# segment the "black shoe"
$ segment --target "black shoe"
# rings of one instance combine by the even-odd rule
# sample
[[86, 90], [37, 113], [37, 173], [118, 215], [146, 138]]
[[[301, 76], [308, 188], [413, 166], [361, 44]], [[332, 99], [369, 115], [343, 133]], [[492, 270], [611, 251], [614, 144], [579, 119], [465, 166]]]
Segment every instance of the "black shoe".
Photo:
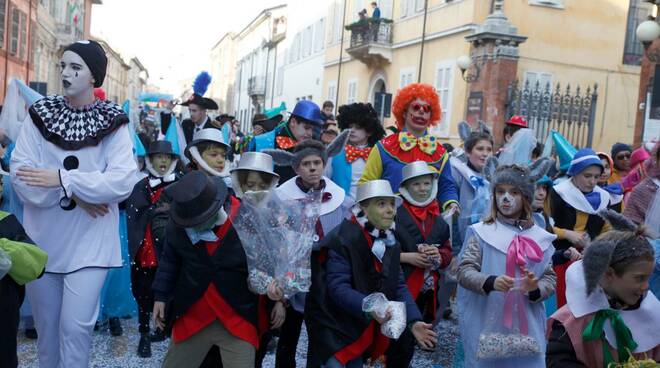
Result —
[[151, 347], [151, 343], [150, 334], [148, 333], [143, 333], [141, 335], [137, 351], [138, 356], [143, 358], [147, 358], [152, 356]]
[[168, 337], [163, 330], [159, 329], [156, 329], [152, 334], [151, 332], [150, 338], [151, 342], [161, 342], [167, 339]]
[[25, 329], [25, 337], [33, 340], [38, 338], [38, 335], [36, 329], [32, 328], [28, 329]]
[[119, 318], [115, 317], [109, 319], [109, 329], [112, 336], [120, 336], [123, 334], [123, 330]]

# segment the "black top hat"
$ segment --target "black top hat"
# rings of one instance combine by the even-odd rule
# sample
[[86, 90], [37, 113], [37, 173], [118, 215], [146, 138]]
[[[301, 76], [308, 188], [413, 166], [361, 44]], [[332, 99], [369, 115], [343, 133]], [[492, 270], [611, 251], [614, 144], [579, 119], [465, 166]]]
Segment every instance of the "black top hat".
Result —
[[148, 150], [148, 155], [157, 154], [159, 153], [164, 154], [168, 154], [174, 156], [177, 154], [173, 150], [171, 142], [164, 140], [158, 140], [150, 143]]
[[254, 115], [252, 122], [252, 125], [261, 125], [266, 132], [272, 131], [282, 120], [282, 115], [278, 114], [270, 118], [264, 114], [259, 113]]
[[219, 107], [216, 102], [211, 99], [201, 96], [195, 93], [193, 93], [188, 100], [180, 104], [182, 106], [188, 106], [192, 104], [198, 105], [204, 109], [213, 110], [217, 110]]
[[228, 193], [226, 185], [221, 178], [215, 177], [209, 177], [200, 171], [194, 171], [185, 175], [177, 182], [166, 188], [166, 192], [172, 200], [170, 207], [169, 213], [175, 224], [181, 227], [189, 228], [201, 225], [213, 217], [219, 210], [225, 201]]
[[235, 117], [231, 115], [224, 113], [219, 115], [214, 119], [221, 122], [224, 121], [233, 120]]

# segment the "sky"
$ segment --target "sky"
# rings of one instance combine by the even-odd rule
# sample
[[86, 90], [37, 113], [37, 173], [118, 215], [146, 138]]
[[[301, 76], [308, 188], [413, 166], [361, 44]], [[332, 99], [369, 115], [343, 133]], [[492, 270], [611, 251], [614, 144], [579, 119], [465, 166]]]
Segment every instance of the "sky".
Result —
[[193, 79], [199, 72], [208, 68], [210, 60], [210, 50], [225, 33], [232, 31], [238, 33], [264, 9], [287, 2], [285, 0], [103, 0], [103, 5], [94, 5], [92, 10], [91, 31], [92, 35], [106, 40], [115, 51], [121, 54], [126, 61], [136, 56], [149, 71], [149, 83], [160, 87], [162, 92], [177, 94], [178, 81], [189, 78]]

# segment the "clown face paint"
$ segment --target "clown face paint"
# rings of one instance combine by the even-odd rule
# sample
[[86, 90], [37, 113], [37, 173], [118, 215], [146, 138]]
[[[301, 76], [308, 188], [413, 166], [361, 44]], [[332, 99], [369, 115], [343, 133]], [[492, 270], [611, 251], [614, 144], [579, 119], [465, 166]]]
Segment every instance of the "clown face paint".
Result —
[[153, 167], [156, 172], [161, 176], [165, 175], [169, 169], [172, 163], [172, 156], [168, 154], [157, 153], [150, 156], [150, 160]]
[[522, 213], [523, 205], [523, 201], [522, 194], [518, 188], [508, 184], [499, 184], [495, 190], [495, 198], [498, 211], [504, 216], [508, 218], [518, 219]]
[[93, 93], [94, 83], [92, 74], [89, 68], [81, 57], [77, 54], [71, 51], [65, 51], [60, 61], [61, 75], [64, 94], [68, 97], [75, 99], [85, 96], [88, 94], [93, 97]]
[[367, 201], [366, 206], [360, 203], [360, 206], [365, 213], [370, 223], [376, 228], [380, 230], [388, 230], [394, 221], [396, 211], [394, 198], [386, 197], [376, 197]]
[[421, 136], [425, 131], [430, 122], [431, 115], [432, 113], [430, 104], [419, 98], [417, 98], [408, 105], [405, 116], [405, 128], [413, 135]]
[[430, 175], [426, 175], [411, 179], [405, 183], [405, 187], [413, 199], [418, 202], [424, 202], [428, 199], [432, 192], [433, 184], [433, 177]]
[[366, 130], [360, 127], [356, 124], [350, 124], [349, 129], [350, 127], [349, 143], [354, 146], [363, 146], [367, 145], [370, 134], [368, 134]]

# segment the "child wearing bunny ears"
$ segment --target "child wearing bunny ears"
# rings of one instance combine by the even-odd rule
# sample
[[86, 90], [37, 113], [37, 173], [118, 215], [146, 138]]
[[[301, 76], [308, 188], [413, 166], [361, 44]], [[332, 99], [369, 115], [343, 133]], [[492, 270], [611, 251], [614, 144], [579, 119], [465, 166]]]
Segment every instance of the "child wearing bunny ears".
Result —
[[[555, 276], [552, 268], [551, 259], [554, 249], [551, 242], [556, 237], [534, 224], [531, 206], [536, 181], [546, 173], [551, 163], [545, 159], [539, 160], [527, 168], [514, 165], [498, 166], [498, 158], [490, 157], [484, 170], [485, 177], [491, 183], [492, 199], [491, 214], [489, 218], [468, 228], [465, 243], [461, 252], [458, 273], [459, 286], [457, 303], [463, 307], [459, 310], [459, 325], [465, 353], [465, 367], [544, 367], [546, 313], [542, 301], [555, 291]], [[534, 339], [539, 351], [533, 355], [484, 360], [476, 357], [481, 344], [488, 343], [483, 341], [484, 326], [490, 322], [489, 313], [501, 311], [503, 316], [509, 315], [510, 326], [502, 317], [504, 327], [511, 328], [517, 320], [519, 326], [527, 326], [527, 330], [520, 333]], [[514, 313], [510, 298], [518, 301], [518, 313]]]

